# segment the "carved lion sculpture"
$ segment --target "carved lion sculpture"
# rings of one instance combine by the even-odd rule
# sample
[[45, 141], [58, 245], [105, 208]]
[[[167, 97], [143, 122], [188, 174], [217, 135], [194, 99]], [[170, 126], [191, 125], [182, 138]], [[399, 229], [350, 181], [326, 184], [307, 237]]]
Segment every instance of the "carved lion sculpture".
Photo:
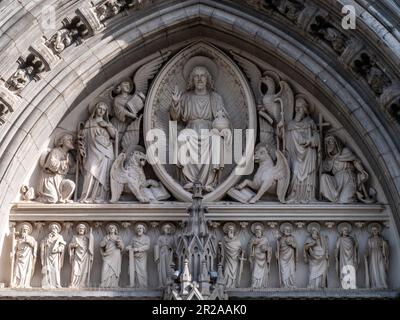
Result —
[[272, 193], [276, 193], [281, 203], [285, 202], [285, 197], [290, 180], [290, 171], [288, 163], [283, 153], [279, 150], [276, 151], [276, 156], [277, 160], [275, 165], [267, 148], [265, 145], [258, 145], [255, 151], [254, 161], [260, 165], [255, 175], [253, 180], [246, 179], [235, 187], [236, 189], [241, 190], [247, 186], [258, 193], [247, 202], [251, 203], [255, 203], [267, 192]]
[[159, 188], [159, 184], [156, 180], [146, 179], [143, 168], [146, 163], [146, 156], [143, 152], [137, 151], [132, 151], [126, 160], [126, 153], [121, 153], [114, 162], [111, 169], [110, 179], [111, 181], [111, 193], [112, 195], [111, 202], [118, 202], [125, 185], [127, 185], [130, 190], [141, 203], [149, 203], [152, 199], [149, 198], [146, 188], [151, 187]]

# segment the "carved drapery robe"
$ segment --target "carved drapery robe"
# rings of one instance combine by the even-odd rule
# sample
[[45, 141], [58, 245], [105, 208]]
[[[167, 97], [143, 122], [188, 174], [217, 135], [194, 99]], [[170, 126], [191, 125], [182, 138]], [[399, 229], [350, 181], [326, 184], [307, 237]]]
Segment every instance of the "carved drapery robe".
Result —
[[387, 268], [389, 252], [388, 243], [380, 236], [373, 236], [368, 239], [367, 247], [368, 263], [368, 269], [370, 285], [371, 288], [388, 288], [387, 279]]
[[[69, 250], [70, 260], [72, 268], [71, 275], [71, 282], [70, 287], [74, 288], [78, 288], [87, 287], [88, 283], [88, 278], [90, 271], [92, 261], [93, 257], [93, 249], [90, 245], [90, 240], [88, 236], [84, 235], [74, 235], [72, 240], [69, 246]], [[73, 247], [76, 243], [77, 247]]]
[[[101, 253], [103, 261], [101, 276], [101, 282], [100, 287], [115, 288], [119, 286], [119, 282], [121, 270], [121, 262], [122, 258], [123, 242], [121, 237], [117, 235], [112, 236], [108, 235], [103, 238], [100, 244]], [[117, 243], [118, 239], [121, 243], [121, 247], [117, 247]]]
[[261, 238], [253, 237], [250, 243], [250, 254], [252, 269], [252, 288], [266, 288], [268, 285], [268, 280], [270, 268], [270, 262], [272, 251], [272, 249], [267, 238], [263, 235]]
[[41, 252], [42, 272], [43, 276], [42, 281], [42, 288], [61, 288], [60, 276], [60, 272], [63, 265], [64, 259], [64, 255], [65, 247], [66, 243], [63, 238], [61, 234], [54, 234], [50, 233], [41, 243]]
[[[305, 258], [309, 265], [309, 277], [308, 288], [316, 289], [317, 288], [327, 288], [327, 276], [329, 263], [328, 262], [328, 248], [327, 239], [323, 236], [319, 236], [316, 240], [309, 238], [306, 242], [305, 247]], [[306, 246], [310, 247], [306, 250]]]
[[292, 288], [296, 287], [296, 281], [295, 277], [297, 254], [297, 245], [296, 241], [293, 236], [282, 236], [278, 241], [278, 251], [279, 249], [278, 257], [278, 261], [280, 274], [281, 286], [285, 288]]
[[154, 248], [154, 258], [157, 263], [158, 267], [159, 279], [159, 283], [160, 287], [166, 286], [168, 282], [168, 278], [171, 268], [171, 264], [173, 261], [173, 257], [175, 246], [175, 241], [173, 236], [169, 235], [161, 235], [158, 239], [157, 243]]
[[62, 148], [58, 147], [51, 150], [46, 157], [45, 163], [42, 172], [38, 188], [39, 198], [38, 200], [47, 203], [55, 203], [70, 199], [71, 196], [75, 189], [75, 183], [68, 179], [64, 179], [69, 170], [69, 153], [62, 150]]
[[34, 272], [36, 258], [37, 252], [37, 243], [35, 239], [29, 235], [24, 236], [26, 237], [20, 237], [16, 240], [15, 257], [14, 271], [13, 278], [13, 283], [14, 287], [19, 288], [31, 288], [31, 280], [33, 276]]
[[[218, 93], [214, 92], [204, 95], [197, 95], [193, 92], [188, 92], [183, 94], [181, 101], [175, 107], [174, 103], [170, 108], [170, 112], [172, 120], [182, 120], [186, 125], [186, 129], [192, 130], [182, 130], [179, 134], [178, 141], [180, 141], [180, 137], [188, 137], [180, 142], [180, 149], [183, 153], [178, 153], [178, 165], [182, 166], [182, 172], [187, 181], [193, 183], [197, 181], [204, 186], [215, 186], [217, 174], [216, 171], [221, 170], [225, 165], [218, 159], [212, 159], [212, 139], [208, 134], [204, 134], [203, 130], [209, 131], [213, 129], [212, 124], [217, 112], [222, 111], [226, 116], [227, 113], [224, 107], [222, 98]], [[190, 150], [192, 157], [187, 164], [181, 163], [187, 159], [185, 150]], [[187, 148], [181, 148], [183, 143]]]
[[[287, 200], [288, 203], [294, 202], [297, 203], [306, 203], [316, 201], [315, 197], [316, 183], [317, 161], [317, 148], [319, 141], [319, 135], [316, 130], [316, 126], [314, 122], [311, 118], [307, 117], [300, 121], [293, 120], [289, 122], [287, 130], [287, 146], [292, 173], [292, 177], [289, 188], [289, 194]], [[312, 142], [307, 146], [304, 145], [310, 141]]]
[[127, 126], [127, 120], [129, 119], [126, 115], [128, 110], [126, 108], [127, 103], [132, 99], [131, 95], [124, 96], [121, 94], [114, 98], [113, 108], [114, 110], [114, 116], [112, 120], [111, 118], [111, 122], [118, 131], [119, 135], [118, 134], [119, 139], [121, 139], [126, 130]]
[[135, 272], [135, 286], [139, 288], [148, 288], [147, 261], [147, 252], [150, 248], [150, 238], [146, 235], [141, 236], [134, 236], [131, 241], [130, 245], [134, 250], [134, 265], [129, 267], [130, 272]]
[[356, 201], [355, 195], [357, 187], [356, 180], [355, 169], [353, 163], [357, 159], [349, 149], [344, 148], [340, 153], [325, 160], [323, 164], [323, 168], [325, 172], [331, 172], [333, 176], [329, 174], [322, 174], [321, 179], [321, 192], [325, 198], [333, 202], [340, 203], [351, 203]]
[[241, 243], [238, 237], [235, 237], [231, 239], [225, 235], [223, 243], [224, 269], [224, 274], [225, 284], [227, 288], [232, 288], [236, 287], [237, 283], [237, 279], [239, 271], [239, 265], [240, 261], [239, 256], [242, 250]]
[[114, 149], [110, 134], [105, 128], [99, 126], [96, 119], [91, 118], [86, 122], [84, 130], [85, 139], [87, 146], [87, 157], [84, 161], [83, 165], [85, 170], [81, 201], [105, 200], [110, 187], [109, 188], [110, 173], [111, 167], [114, 160]]
[[[339, 269], [338, 272], [340, 276], [341, 285], [343, 280], [346, 276], [346, 280], [353, 284], [356, 284], [356, 275], [355, 271], [357, 267], [358, 261], [358, 246], [355, 239], [350, 236], [342, 236], [338, 238], [336, 245], [338, 264]], [[353, 267], [354, 269], [354, 275], [352, 272], [348, 273], [348, 266]], [[348, 278], [353, 276], [353, 280]]]

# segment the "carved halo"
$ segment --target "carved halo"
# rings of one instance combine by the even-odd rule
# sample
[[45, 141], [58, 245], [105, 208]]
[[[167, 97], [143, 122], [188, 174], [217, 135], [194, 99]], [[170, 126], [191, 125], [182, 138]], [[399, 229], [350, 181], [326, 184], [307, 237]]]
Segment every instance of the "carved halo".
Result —
[[279, 84], [280, 80], [280, 77], [277, 72], [271, 70], [267, 70], [263, 72], [262, 76], [264, 77], [266, 76], [272, 78], [274, 80], [275, 84]]
[[233, 227], [234, 231], [234, 233], [236, 232], [237, 228], [236, 224], [232, 222], [228, 222], [224, 224], [223, 228], [223, 232], [226, 234], [228, 233], [228, 229], [231, 227]]
[[53, 225], [57, 226], [58, 230], [59, 234], [60, 233], [62, 229], [60, 224], [56, 222], [51, 222], [48, 227], [49, 231]]
[[65, 131], [61, 131], [63, 132], [58, 132], [55, 137], [54, 140], [54, 145], [56, 148], [59, 144], [61, 140], [65, 135], [68, 135], [74, 138], [72, 139], [75, 139], [75, 134], [71, 132]]
[[314, 114], [315, 108], [314, 104], [312, 103], [311, 102], [308, 96], [302, 93], [298, 93], [300, 94], [296, 94], [295, 99], [295, 104], [298, 99], [304, 99], [306, 102], [308, 107], [307, 110], [307, 115], [310, 116], [313, 114]]
[[162, 230], [167, 226], [169, 225], [171, 228], [171, 234], [174, 234], [176, 232], [176, 228], [174, 224], [170, 222], [165, 222], [167, 223], [163, 223], [160, 228]]
[[120, 85], [124, 82], [128, 82], [130, 87], [129, 93], [131, 93], [134, 87], [133, 80], [131, 78], [125, 77], [126, 78], [122, 78], [115, 87], [115, 93], [119, 94], [121, 92]]
[[368, 226], [368, 232], [371, 233], [372, 233], [372, 228], [375, 227], [377, 228], [379, 233], [381, 233], [382, 229], [382, 227], [379, 223], [373, 222], [375, 223], [370, 223]]
[[342, 235], [342, 231], [344, 227], [348, 227], [347, 228], [350, 234], [351, 230], [352, 232], [352, 227], [350, 223], [346, 222], [343, 222], [339, 224], [337, 228], [337, 229], [340, 235], [341, 233]]
[[114, 222], [111, 222], [107, 224], [105, 228], [105, 229], [108, 234], [109, 227], [113, 225], [116, 227], [116, 234], [119, 234], [119, 226], [118, 224]]
[[147, 233], [148, 227], [146, 223], [142, 222], [138, 222], [134, 225], [133, 230], [136, 231], [137, 227], [141, 225], [142, 226], [144, 227], [144, 233]]
[[263, 233], [265, 229], [265, 228], [263, 224], [259, 222], [256, 222], [251, 225], [251, 230], [254, 235], [255, 233], [255, 229], [257, 226], [261, 226], [262, 230]]
[[32, 224], [31, 224], [28, 222], [23, 222], [19, 224], [18, 225], [16, 229], [17, 230], [22, 230], [20, 229], [24, 226], [27, 226], [28, 228], [28, 234], [31, 234], [33, 230]]
[[90, 117], [93, 113], [95, 108], [98, 103], [102, 102], [107, 105], [107, 111], [109, 114], [110, 110], [110, 101], [105, 98], [101, 97], [98, 97], [94, 99], [93, 100], [90, 104], [89, 103], [88, 110]]
[[78, 230], [81, 225], [85, 226], [86, 230], [87, 233], [90, 229], [90, 227], [88, 223], [84, 222], [80, 222], [76, 225], [75, 229], [78, 233]]
[[186, 81], [190, 80], [189, 79], [190, 73], [192, 72], [193, 68], [198, 66], [205, 67], [210, 73], [212, 77], [213, 81], [217, 81], [218, 75], [218, 68], [216, 64], [209, 58], [204, 56], [197, 56], [190, 58], [186, 63], [183, 68], [183, 76]]
[[307, 231], [310, 233], [312, 232], [312, 228], [313, 230], [314, 228], [318, 230], [319, 233], [321, 228], [320, 225], [320, 224], [316, 222], [311, 222], [313, 223], [309, 223], [307, 227]]
[[288, 222], [285, 222], [280, 225], [280, 229], [281, 233], [284, 233], [284, 229], [287, 227], [289, 227], [291, 229], [291, 233], [293, 233], [294, 229], [292, 224]]

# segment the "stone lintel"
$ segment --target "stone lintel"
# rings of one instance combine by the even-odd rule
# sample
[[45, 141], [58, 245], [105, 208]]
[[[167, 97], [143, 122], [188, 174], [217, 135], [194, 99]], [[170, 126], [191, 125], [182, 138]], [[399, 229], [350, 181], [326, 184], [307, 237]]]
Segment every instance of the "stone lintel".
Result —
[[[142, 204], [135, 202], [111, 204], [44, 204], [32, 202], [20, 202], [13, 205], [10, 214], [10, 221], [36, 220], [41, 221], [125, 221], [130, 220], [153, 221], [157, 220], [164, 221], [180, 221], [188, 217], [186, 210], [190, 203], [174, 202], [162, 202], [151, 204]], [[384, 206], [379, 204], [369, 205], [364, 204], [344, 205], [327, 204], [320, 203], [312, 205], [293, 205], [274, 203], [259, 203], [251, 205], [240, 204], [235, 202], [204, 203], [208, 210], [206, 217], [211, 220], [232, 221], [258, 220], [268, 221], [388, 221], [389, 217]]]

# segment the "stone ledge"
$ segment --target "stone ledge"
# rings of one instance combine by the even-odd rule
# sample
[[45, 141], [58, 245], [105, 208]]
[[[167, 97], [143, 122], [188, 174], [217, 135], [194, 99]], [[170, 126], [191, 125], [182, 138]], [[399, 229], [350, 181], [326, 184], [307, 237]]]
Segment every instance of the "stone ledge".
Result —
[[354, 290], [332, 289], [296, 289], [292, 290], [282, 289], [276, 289], [256, 290], [237, 289], [226, 291], [230, 299], [302, 299], [300, 300], [309, 299], [386, 299], [400, 299], [400, 289], [358, 289]]
[[[208, 210], [206, 217], [212, 220], [233, 221], [259, 220], [266, 221], [285, 221], [289, 220], [300, 221], [384, 221], [388, 221], [389, 217], [384, 205], [377, 204], [371, 205], [360, 204], [348, 205], [339, 205], [327, 203], [317, 203], [306, 205], [291, 205], [272, 202], [263, 202], [251, 205], [242, 204], [235, 202], [216, 202], [214, 203], [204, 203]], [[82, 220], [89, 221], [122, 221], [131, 220], [152, 221], [157, 220], [180, 221], [187, 217], [186, 209], [191, 203], [173, 202], [161, 202], [150, 204], [142, 204], [135, 202], [129, 202], [113, 204], [82, 204], [78, 203], [68, 204], [46, 204], [31, 202], [13, 204], [10, 214], [10, 221], [34, 220], [39, 221], [78, 221]]]
[[23, 300], [30, 299], [35, 300], [39, 299], [70, 300], [91, 299], [89, 300], [110, 299], [131, 299], [140, 300], [144, 299], [149, 300], [159, 300], [162, 296], [162, 290], [148, 290], [126, 289], [102, 290], [99, 288], [94, 289], [76, 290], [66, 288], [51, 290], [45, 290], [37, 288], [32, 289], [0, 289], [0, 300]]
[[[52, 290], [45, 290], [36, 288], [34, 289], [0, 289], [0, 300], [30, 300], [78, 300], [82, 299], [97, 300], [117, 299], [122, 300], [126, 299], [145, 300], [160, 300], [162, 297], [162, 290], [149, 290], [125, 289], [121, 288], [113, 290], [101, 290], [100, 288], [80, 290], [72, 290], [67, 288]], [[388, 289], [384, 290], [372, 289], [343, 290], [341, 289], [296, 289], [290, 290], [278, 288], [274, 288], [262, 290], [253, 290], [244, 288], [240, 289], [226, 290], [230, 299], [271, 299], [275, 300], [282, 299], [380, 299], [400, 299], [400, 289]]]

